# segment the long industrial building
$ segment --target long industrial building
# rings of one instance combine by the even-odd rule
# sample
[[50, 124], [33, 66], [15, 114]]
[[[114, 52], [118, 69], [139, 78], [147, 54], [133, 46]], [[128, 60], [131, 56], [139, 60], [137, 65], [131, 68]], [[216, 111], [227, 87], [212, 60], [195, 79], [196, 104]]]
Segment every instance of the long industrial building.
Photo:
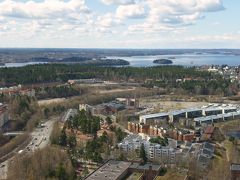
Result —
[[200, 107], [202, 108], [193, 108], [177, 110], [168, 112], [164, 112], [152, 114], [144, 115], [139, 116], [139, 122], [142, 123], [146, 124], [148, 122], [155, 122], [163, 120], [168, 120], [171, 122], [178, 120], [180, 119], [178, 118], [193, 118], [191, 119], [198, 118], [206, 118], [209, 116], [214, 117], [220, 114], [226, 114], [239, 111], [238, 110], [238, 107], [235, 105], [230, 104], [228, 105], [222, 104], [224, 105], [212, 104], [211, 105]]
[[225, 121], [232, 120], [240, 118], [240, 111], [235, 111], [237, 112], [232, 112], [224, 114], [221, 114], [208, 116], [196, 118], [194, 118], [194, 120], [198, 125], [207, 124], [213, 123], [221, 121]]

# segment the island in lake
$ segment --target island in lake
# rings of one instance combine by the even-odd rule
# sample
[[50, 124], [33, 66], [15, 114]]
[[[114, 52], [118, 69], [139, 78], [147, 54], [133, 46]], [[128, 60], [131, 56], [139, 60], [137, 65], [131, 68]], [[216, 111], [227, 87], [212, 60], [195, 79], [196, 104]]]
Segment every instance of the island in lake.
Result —
[[129, 65], [131, 64], [127, 61], [123, 59], [108, 59], [104, 57], [105, 58], [92, 58], [81, 56], [81, 57], [76, 56], [72, 56], [70, 57], [59, 59], [55, 58], [41, 57], [36, 57], [31, 60], [34, 62], [39, 62], [56, 63], [64, 63], [68, 64], [75, 63], [86, 65], [104, 66], [124, 66]]
[[103, 66], [126, 66], [131, 64], [127, 61], [122, 59], [95, 59], [97, 60], [92, 60], [83, 62], [82, 64], [88, 65]]
[[153, 63], [158, 64], [172, 64], [173, 63], [172, 60], [166, 59], [156, 59], [158, 60], [154, 60]]

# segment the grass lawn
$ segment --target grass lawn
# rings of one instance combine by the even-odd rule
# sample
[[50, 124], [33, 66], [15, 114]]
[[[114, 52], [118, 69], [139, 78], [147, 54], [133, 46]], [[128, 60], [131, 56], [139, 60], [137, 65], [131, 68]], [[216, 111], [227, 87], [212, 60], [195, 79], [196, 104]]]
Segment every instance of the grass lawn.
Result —
[[155, 179], [158, 180], [184, 180], [186, 175], [186, 172], [180, 172], [176, 170], [170, 170], [172, 169], [168, 170], [167, 170], [166, 174], [163, 176], [159, 176]]

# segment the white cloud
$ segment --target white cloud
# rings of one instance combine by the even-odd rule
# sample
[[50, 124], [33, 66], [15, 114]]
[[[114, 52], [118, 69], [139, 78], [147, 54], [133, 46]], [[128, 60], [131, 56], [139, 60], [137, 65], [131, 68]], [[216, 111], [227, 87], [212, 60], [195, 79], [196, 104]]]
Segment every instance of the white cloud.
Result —
[[33, 44], [34, 47], [44, 46], [79, 47], [77, 46], [87, 47], [91, 46], [108, 47], [124, 46], [128, 47], [132, 46], [137, 47], [139, 46], [144, 47], [178, 46], [194, 44], [196, 47], [207, 42], [222, 43], [233, 42], [234, 45], [239, 45], [238, 41], [240, 40], [239, 33], [235, 29], [235, 34], [223, 34], [212, 36], [204, 34], [197, 36], [193, 36], [189, 30], [191, 25], [193, 25], [206, 16], [211, 12], [216, 12], [224, 9], [221, 0], [98, 0], [109, 6], [100, 10], [88, 8], [88, 3], [96, 0], [30, 0], [21, 1], [13, 0], [0, 0], [0, 46], [14, 46], [19, 43], [26, 46]]
[[88, 13], [90, 12], [88, 8], [86, 6], [84, 0], [72, 0], [68, 1], [54, 0], [46, 0], [41, 2], [29, 1], [23, 2], [19, 2], [11, 0], [5, 0], [1, 2], [0, 3], [0, 16], [8, 17], [21, 18], [29, 18], [34, 19], [32, 18], [41, 19], [47, 19], [51, 18], [52, 19], [60, 17], [66, 17], [73, 18], [77, 17], [77, 14], [83, 14]]
[[176, 27], [168, 26], [161, 24], [154, 24], [146, 22], [142, 24], [129, 25], [127, 34], [133, 34], [137, 33], [144, 34], [146, 35], [151, 34], [151, 35], [156, 34], [160, 35], [160, 33], [178, 33], [183, 32], [187, 29], [184, 27]]
[[144, 6], [141, 4], [133, 4], [129, 5], [121, 5], [117, 8], [116, 12], [116, 16], [122, 19], [125, 18], [142, 18], [146, 16], [146, 14]]
[[223, 10], [224, 8], [220, 0], [207, 0], [209, 1], [203, 0], [160, 0], [162, 1], [156, 0], [147, 0], [147, 3], [150, 9], [149, 17], [149, 21], [151, 21], [154, 23], [174, 24], [183, 25], [193, 24], [194, 23], [199, 19], [203, 18], [203, 17], [202, 13], [207, 12], [213, 12]]
[[107, 28], [110, 28], [115, 26], [121, 24], [121, 21], [115, 17], [114, 16], [112, 13], [107, 13], [107, 14], [100, 16], [97, 17], [96, 25], [99, 26]]
[[186, 38], [185, 37], [185, 41], [200, 42], [219, 42], [234, 41], [238, 41], [240, 40], [240, 36], [236, 34], [222, 34], [220, 35], [202, 35], [194, 36]]
[[101, 0], [104, 4], [108, 5], [115, 4], [127, 5], [131, 4], [135, 4], [135, 1], [133, 0]]
[[[128, 29], [132, 32], [141, 30], [146, 33], [152, 32], [173, 31], [178, 31], [183, 29], [181, 28], [191, 25], [195, 24], [198, 20], [203, 19], [207, 12], [214, 12], [219, 11], [224, 9], [223, 5], [221, 0], [145, 0], [144, 3], [140, 2], [141, 5], [144, 4], [147, 10], [147, 14], [145, 22], [140, 24], [131, 24]], [[123, 14], [127, 14], [131, 11], [123, 10]]]
[[[70, 0], [66, 1], [60, 0], [46, 0], [38, 2], [32, 1], [19, 2], [12, 0], [5, 0], [0, 2], [0, 31], [5, 31], [4, 34], [9, 35], [15, 34], [14, 36], [18, 36], [15, 33], [20, 33], [19, 37], [39, 35], [44, 34], [44, 36], [49, 37], [61, 31], [61, 33], [66, 32], [70, 32], [75, 29], [76, 31], [80, 31], [81, 29], [88, 28], [92, 23], [92, 14], [89, 8], [85, 4], [85, 0]], [[8, 23], [14, 20], [15, 23]], [[8, 28], [8, 32], [6, 32], [6, 27]]]

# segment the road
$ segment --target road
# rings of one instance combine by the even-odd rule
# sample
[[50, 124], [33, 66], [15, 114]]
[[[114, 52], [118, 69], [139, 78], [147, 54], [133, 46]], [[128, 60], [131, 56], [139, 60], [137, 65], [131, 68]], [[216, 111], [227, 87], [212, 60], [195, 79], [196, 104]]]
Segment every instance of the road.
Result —
[[[31, 134], [32, 138], [29, 144], [23, 149], [19, 151], [18, 150], [18, 154], [31, 153], [38, 149], [41, 149], [47, 146], [50, 142], [50, 136], [53, 128], [54, 122], [58, 119], [56, 118], [53, 119], [48, 121], [44, 123], [44, 126], [40, 128], [36, 128]], [[0, 179], [6, 179], [7, 177], [8, 164], [13, 160], [14, 156], [9, 159], [5, 161], [0, 164]]]

